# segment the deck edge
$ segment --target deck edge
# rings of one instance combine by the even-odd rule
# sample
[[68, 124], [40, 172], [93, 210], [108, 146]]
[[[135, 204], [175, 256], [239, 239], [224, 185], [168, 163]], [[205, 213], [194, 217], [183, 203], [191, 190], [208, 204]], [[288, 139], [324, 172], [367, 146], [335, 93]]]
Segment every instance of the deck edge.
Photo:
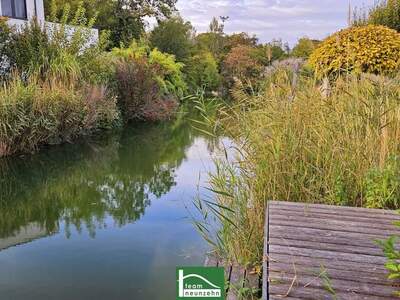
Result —
[[268, 280], [269, 274], [269, 222], [269, 202], [267, 202], [265, 213], [264, 235], [264, 243], [263, 268], [262, 289], [262, 299], [264, 300], [268, 300], [269, 298], [269, 278]]

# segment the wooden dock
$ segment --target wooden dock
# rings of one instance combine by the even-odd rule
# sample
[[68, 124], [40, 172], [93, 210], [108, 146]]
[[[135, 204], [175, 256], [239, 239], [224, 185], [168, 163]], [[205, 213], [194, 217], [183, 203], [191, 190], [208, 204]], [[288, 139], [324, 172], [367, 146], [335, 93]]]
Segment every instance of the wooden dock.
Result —
[[400, 235], [400, 230], [393, 225], [393, 221], [400, 220], [400, 216], [396, 212], [380, 210], [282, 202], [269, 202], [266, 213], [263, 285], [263, 300], [275, 300], [279, 299], [294, 300], [304, 299], [311, 300], [329, 299], [348, 300], [372, 300], [399, 299], [394, 296], [394, 292], [400, 289], [394, 282], [390, 282], [387, 278], [388, 273], [384, 267], [386, 259], [375, 241], [384, 239], [392, 235]]

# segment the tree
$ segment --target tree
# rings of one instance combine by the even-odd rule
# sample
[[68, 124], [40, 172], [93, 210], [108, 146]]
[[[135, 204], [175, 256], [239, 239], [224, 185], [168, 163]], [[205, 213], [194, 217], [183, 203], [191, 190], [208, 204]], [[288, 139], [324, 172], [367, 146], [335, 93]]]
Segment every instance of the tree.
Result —
[[111, 33], [112, 46], [118, 46], [122, 43], [128, 46], [133, 38], [139, 38], [143, 32], [146, 23], [145, 18], [150, 17], [155, 17], [158, 21], [170, 17], [175, 8], [176, 0], [113, 0], [115, 1], [93, 0], [82, 1], [80, 0], [44, 0], [46, 14], [49, 18], [53, 6], [55, 11], [55, 15], [59, 17], [61, 16], [66, 4], [68, 4], [73, 12], [76, 10], [80, 3], [83, 3], [89, 18], [97, 16], [95, 27], [101, 30], [109, 30]]
[[219, 62], [223, 59], [224, 45], [225, 41], [224, 28], [224, 23], [227, 19], [227, 17], [220, 17], [223, 19], [223, 23], [221, 25], [217, 18], [214, 17], [211, 22], [209, 26], [209, 32], [200, 34], [195, 37], [195, 44], [197, 52], [207, 51], [212, 53], [215, 59]]
[[219, 87], [220, 81], [220, 76], [218, 70], [218, 66], [216, 60], [210, 52], [202, 52], [191, 57], [186, 63], [185, 67], [186, 79], [192, 91], [195, 92], [199, 87], [204, 89], [208, 92], [215, 90]]
[[272, 41], [263, 46], [264, 52], [265, 54], [263, 62], [264, 65], [269, 64], [271, 64], [273, 61], [285, 58], [287, 56], [286, 52], [285, 47], [281, 40], [272, 40]]
[[312, 53], [318, 46], [321, 42], [317, 40], [312, 40], [306, 37], [302, 37], [304, 38], [300, 38], [298, 42], [291, 52], [291, 55], [296, 57], [303, 58], [308, 58]]
[[226, 37], [225, 45], [225, 49], [226, 53], [228, 53], [234, 48], [240, 45], [243, 45], [251, 47], [256, 47], [258, 42], [258, 40], [256, 36], [248, 36], [250, 35], [244, 32], [240, 32], [242, 33], [235, 33], [230, 35]]
[[253, 81], [258, 77], [263, 67], [257, 57], [256, 49], [245, 45], [239, 45], [231, 50], [231, 51], [226, 57], [224, 61], [224, 72], [229, 78], [234, 79], [238, 79], [244, 82], [244, 81], [248, 80]]
[[180, 17], [176, 17], [164, 20], [159, 22], [158, 26], [154, 28], [150, 35], [150, 45], [154, 48], [158, 48], [160, 51], [175, 55], [177, 61], [183, 61], [189, 57], [193, 42], [192, 38], [194, 30], [190, 22], [186, 22]]

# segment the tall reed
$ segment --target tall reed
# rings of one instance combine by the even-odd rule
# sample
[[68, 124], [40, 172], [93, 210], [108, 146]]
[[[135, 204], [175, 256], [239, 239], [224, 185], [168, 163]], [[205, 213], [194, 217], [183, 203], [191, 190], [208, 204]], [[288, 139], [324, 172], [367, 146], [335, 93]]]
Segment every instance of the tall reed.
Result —
[[15, 75], [12, 80], [4, 85], [0, 90], [0, 156], [8, 155], [19, 152], [33, 152], [42, 144], [55, 144], [71, 140], [82, 134], [86, 134], [111, 125], [118, 119], [118, 110], [116, 106], [116, 99], [103, 86], [89, 85], [79, 86], [52, 78], [43, 81], [33, 76], [27, 82], [23, 82], [19, 75]]
[[328, 96], [323, 94], [314, 79], [303, 76], [294, 78], [293, 72], [278, 70], [268, 78], [263, 92], [258, 95], [250, 96], [238, 88], [232, 92], [236, 101], [233, 106], [220, 110], [221, 129], [235, 140], [238, 149], [233, 158], [216, 161], [217, 170], [212, 176], [211, 184], [216, 196], [216, 203], [205, 202], [221, 225], [210, 238], [209, 213], [199, 202], [197, 206], [201, 208], [204, 218], [198, 225], [201, 232], [213, 243], [220, 255], [245, 264], [262, 262], [264, 213], [267, 201], [274, 200], [358, 206], [398, 208], [400, 204], [400, 175], [398, 159], [400, 148], [400, 80], [369, 75], [342, 77], [334, 83]]

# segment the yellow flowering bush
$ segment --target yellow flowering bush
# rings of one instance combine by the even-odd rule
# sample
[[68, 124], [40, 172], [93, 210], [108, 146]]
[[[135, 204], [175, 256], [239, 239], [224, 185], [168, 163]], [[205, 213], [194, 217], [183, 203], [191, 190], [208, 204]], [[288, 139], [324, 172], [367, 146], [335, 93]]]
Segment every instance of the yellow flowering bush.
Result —
[[337, 75], [343, 72], [362, 73], [362, 72], [369, 73], [390, 75], [396, 72], [400, 69], [400, 33], [383, 26], [371, 25], [365, 26], [357, 26], [342, 30], [328, 37], [310, 56], [309, 63], [315, 70], [317, 75], [321, 77], [327, 75]]

